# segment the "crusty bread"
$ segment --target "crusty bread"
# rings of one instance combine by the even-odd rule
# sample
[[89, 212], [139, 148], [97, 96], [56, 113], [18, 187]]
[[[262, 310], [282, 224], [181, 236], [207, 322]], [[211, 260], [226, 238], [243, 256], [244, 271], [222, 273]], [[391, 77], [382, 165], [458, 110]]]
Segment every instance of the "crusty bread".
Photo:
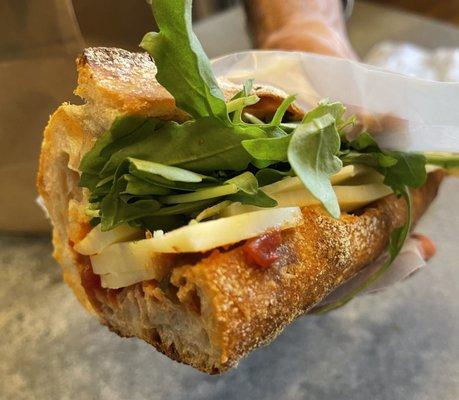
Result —
[[[115, 290], [101, 289], [98, 277], [93, 274], [89, 258], [76, 254], [72, 245], [82, 239], [90, 229], [88, 219], [84, 212], [87, 192], [78, 186], [79, 175], [78, 166], [82, 157], [107, 128], [115, 116], [124, 113], [154, 116], [167, 119], [183, 120], [187, 115], [176, 109], [173, 98], [155, 81], [155, 66], [145, 54], [128, 52], [118, 49], [88, 48], [78, 60], [79, 84], [76, 92], [87, 101], [81, 106], [63, 104], [52, 116], [44, 134], [38, 179], [38, 187], [48, 209], [53, 225], [54, 255], [63, 268], [65, 280], [87, 308], [97, 314], [101, 322], [123, 337], [136, 336], [148, 342], [170, 357], [209, 373], [224, 372], [251, 350], [271, 340], [293, 319], [306, 312], [340, 284], [353, 276], [367, 264], [379, 256], [386, 246], [392, 229], [404, 223], [406, 208], [403, 200], [388, 196], [353, 215], [344, 213], [339, 220], [333, 219], [318, 207], [303, 208], [304, 222], [302, 226], [282, 232], [282, 243], [278, 250], [279, 259], [268, 269], [259, 269], [247, 263], [241, 245], [215, 250], [209, 254], [165, 256], [161, 262], [162, 278]], [[436, 195], [443, 173], [438, 171], [430, 174], [425, 187], [413, 191], [415, 220], [419, 218]], [[271, 114], [285, 94], [270, 88], [256, 86], [255, 91], [263, 100], [252, 112], [262, 115]], [[239, 89], [227, 82], [221, 82], [227, 97], [231, 97]], [[289, 110], [292, 117], [301, 117], [300, 109], [293, 107]]]

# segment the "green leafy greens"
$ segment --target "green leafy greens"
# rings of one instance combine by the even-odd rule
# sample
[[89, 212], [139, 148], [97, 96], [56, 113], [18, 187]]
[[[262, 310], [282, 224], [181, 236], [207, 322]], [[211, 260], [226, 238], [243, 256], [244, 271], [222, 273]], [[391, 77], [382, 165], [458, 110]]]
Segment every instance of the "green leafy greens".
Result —
[[152, 32], [146, 34], [141, 43], [141, 47], [145, 49], [154, 59], [158, 68], [156, 77], [159, 83], [166, 87], [175, 99], [178, 107], [186, 111], [194, 118], [209, 116], [216, 117], [223, 121], [227, 120], [227, 110], [223, 94], [214, 76], [208, 59], [192, 29], [192, 0], [175, 0], [171, 1], [157, 0], [151, 0], [152, 9], [160, 32], [156, 33]]
[[[125, 224], [152, 230], [171, 230], [186, 224], [191, 220], [199, 221], [215, 217], [233, 201], [263, 207], [275, 207], [278, 203], [259, 188], [290, 176], [298, 176], [310, 193], [318, 199], [333, 217], [338, 218], [341, 211], [329, 178], [345, 165], [362, 164], [372, 167], [385, 177], [384, 183], [392, 188], [397, 195], [404, 196], [408, 205], [407, 224], [394, 230], [391, 237], [388, 262], [364, 286], [371, 284], [388, 268], [402, 247], [411, 226], [411, 206], [409, 188], [422, 186], [426, 179], [426, 162], [446, 167], [459, 167], [459, 156], [413, 154], [381, 150], [370, 134], [364, 131], [354, 141], [346, 138], [346, 128], [353, 124], [354, 118], [344, 119], [345, 108], [341, 103], [324, 100], [306, 114], [301, 122], [285, 121], [286, 114], [296, 97], [290, 95], [280, 104], [270, 121], [264, 121], [245, 111], [246, 107], [257, 103], [259, 99], [252, 91], [252, 79], [246, 82], [239, 93], [227, 102], [211, 69], [210, 63], [192, 29], [191, 12], [191, 0], [149, 0], [160, 32], [146, 34], [141, 45], [153, 58], [157, 67], [157, 81], [173, 95], [178, 107], [189, 114], [190, 119], [183, 123], [131, 115], [118, 116], [82, 160], [80, 185], [89, 191], [88, 215], [93, 216], [92, 225], [100, 223], [103, 232]], [[326, 311], [346, 303], [356, 292], [334, 305], [328, 306]]]
[[340, 212], [338, 201], [330, 181], [330, 177], [341, 169], [342, 165], [341, 161], [337, 156], [340, 146], [340, 137], [336, 128], [335, 119], [331, 114], [326, 114], [318, 118], [311, 117], [307, 114], [303, 122], [294, 132], [288, 148], [288, 159], [292, 168], [312, 194], [319, 199], [330, 214], [335, 218], [339, 218]]

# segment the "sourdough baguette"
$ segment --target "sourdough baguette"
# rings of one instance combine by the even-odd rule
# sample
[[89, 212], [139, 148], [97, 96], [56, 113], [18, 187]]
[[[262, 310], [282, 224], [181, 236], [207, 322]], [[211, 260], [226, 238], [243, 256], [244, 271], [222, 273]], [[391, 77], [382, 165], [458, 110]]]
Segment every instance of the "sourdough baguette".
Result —
[[[75, 252], [72, 246], [85, 236], [91, 227], [84, 210], [87, 204], [87, 192], [78, 186], [79, 178], [78, 167], [82, 157], [109, 126], [115, 116], [128, 113], [178, 120], [187, 119], [186, 114], [176, 108], [173, 97], [155, 81], [155, 65], [146, 54], [106, 48], [90, 48], [77, 61], [79, 77], [76, 93], [85, 99], [85, 104], [80, 106], [64, 104], [52, 115], [44, 134], [38, 178], [38, 188], [49, 212], [53, 226], [54, 255], [63, 268], [64, 278], [84, 306], [98, 316], [101, 322], [121, 336], [141, 338], [175, 360], [186, 363], [208, 373], [220, 373], [232, 367], [251, 350], [272, 340], [289, 322], [310, 309], [341, 283], [352, 277], [367, 264], [377, 258], [386, 247], [392, 230], [404, 223], [406, 208], [404, 201], [393, 196], [383, 198], [354, 215], [343, 213], [339, 220], [335, 220], [319, 208], [306, 206], [303, 210], [304, 222], [302, 226], [282, 232], [282, 243], [278, 250], [279, 259], [268, 269], [260, 269], [248, 264], [240, 244], [227, 249], [217, 249], [207, 254], [189, 255], [165, 255], [158, 266], [164, 270], [161, 281], [147, 281], [117, 290], [102, 289], [97, 276], [93, 274], [89, 258]], [[424, 187], [412, 191], [415, 221], [419, 218], [434, 198], [443, 177], [441, 170], [430, 174]], [[272, 114], [286, 94], [272, 88], [258, 86], [253, 89], [262, 100], [250, 111], [260, 116]], [[219, 82], [229, 99], [239, 88], [227, 82]], [[301, 110], [292, 106], [289, 111], [292, 118], [301, 118]]]

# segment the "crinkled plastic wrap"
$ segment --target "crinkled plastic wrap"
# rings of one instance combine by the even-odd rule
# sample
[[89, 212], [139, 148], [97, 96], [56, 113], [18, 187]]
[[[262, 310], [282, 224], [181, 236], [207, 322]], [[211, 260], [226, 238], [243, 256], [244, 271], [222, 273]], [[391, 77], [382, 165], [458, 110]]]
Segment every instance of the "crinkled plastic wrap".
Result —
[[[343, 102], [351, 111], [371, 116], [380, 121], [381, 131], [376, 135], [379, 142], [384, 147], [407, 151], [442, 151], [459, 152], [459, 114], [456, 109], [459, 102], [459, 83], [444, 83], [420, 79], [382, 70], [375, 67], [347, 60], [305, 53], [274, 51], [250, 51], [230, 55], [214, 60], [213, 65], [216, 75], [239, 84], [253, 77], [257, 83], [268, 84], [283, 90], [288, 94], [296, 94], [298, 103], [306, 110], [325, 98]], [[418, 239], [410, 238], [388, 272], [363, 293], [369, 293], [384, 289], [393, 284], [404, 279], [426, 265]], [[355, 277], [344, 284], [326, 298], [322, 304], [327, 304], [337, 300], [345, 294], [359, 286], [373, 273], [379, 269], [387, 257], [384, 253], [380, 258], [363, 270]]]
[[229, 55], [215, 60], [213, 64], [216, 74], [238, 83], [253, 77], [256, 82], [269, 84], [282, 89], [289, 94], [297, 94], [298, 103], [307, 109], [322, 99], [329, 98], [334, 101], [341, 101], [353, 112], [369, 114], [379, 121], [378, 141], [383, 147], [406, 151], [436, 151], [459, 152], [459, 113], [457, 109], [459, 102], [459, 83], [436, 82], [385, 71], [376, 67], [348, 60], [297, 52], [269, 51], [249, 51]]

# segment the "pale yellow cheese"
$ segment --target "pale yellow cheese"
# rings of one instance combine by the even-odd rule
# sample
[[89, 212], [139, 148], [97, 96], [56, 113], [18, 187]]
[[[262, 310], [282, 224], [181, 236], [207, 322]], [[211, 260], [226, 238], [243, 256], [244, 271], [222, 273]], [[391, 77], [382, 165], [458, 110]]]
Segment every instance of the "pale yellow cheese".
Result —
[[76, 244], [74, 248], [79, 254], [87, 255], [98, 254], [105, 248], [111, 244], [140, 238], [144, 235], [143, 231], [138, 228], [134, 228], [127, 225], [122, 225], [102, 233], [100, 223], [88, 233], [85, 238]]

